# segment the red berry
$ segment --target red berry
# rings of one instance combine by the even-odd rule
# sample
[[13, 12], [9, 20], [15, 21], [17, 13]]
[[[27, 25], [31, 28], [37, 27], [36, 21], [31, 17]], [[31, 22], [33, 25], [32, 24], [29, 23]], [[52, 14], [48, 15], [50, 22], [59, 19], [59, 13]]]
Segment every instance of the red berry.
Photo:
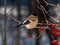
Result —
[[50, 43], [57, 45], [58, 45], [58, 40], [54, 40]]
[[51, 27], [53, 29], [55, 29], [56, 25], [55, 24], [51, 24], [50, 28]]
[[39, 32], [43, 32], [44, 31], [42, 27], [40, 27]]
[[54, 34], [56, 36], [60, 36], [60, 30], [56, 29], [54, 29], [53, 31], [52, 29], [52, 34]]
[[29, 38], [33, 38], [32, 34], [31, 36], [30, 34]]
[[52, 34], [56, 34], [58, 30], [57, 29], [53, 29], [55, 30], [52, 30]]

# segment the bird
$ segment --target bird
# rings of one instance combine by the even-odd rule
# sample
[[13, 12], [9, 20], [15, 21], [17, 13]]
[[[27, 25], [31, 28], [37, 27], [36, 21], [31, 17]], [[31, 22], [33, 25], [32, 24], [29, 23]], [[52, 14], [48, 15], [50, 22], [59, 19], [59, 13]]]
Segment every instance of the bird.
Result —
[[31, 15], [26, 18], [23, 22], [20, 22], [22, 23], [15, 27], [23, 26], [22, 25], [28, 29], [31, 29], [36, 27], [38, 23], [38, 16], [36, 15], [31, 14]]

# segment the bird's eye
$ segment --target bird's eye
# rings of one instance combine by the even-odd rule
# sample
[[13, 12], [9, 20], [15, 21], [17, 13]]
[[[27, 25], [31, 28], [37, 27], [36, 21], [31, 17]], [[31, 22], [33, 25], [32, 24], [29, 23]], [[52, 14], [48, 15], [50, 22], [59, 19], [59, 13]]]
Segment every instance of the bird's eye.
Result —
[[31, 21], [36, 21], [34, 19]]

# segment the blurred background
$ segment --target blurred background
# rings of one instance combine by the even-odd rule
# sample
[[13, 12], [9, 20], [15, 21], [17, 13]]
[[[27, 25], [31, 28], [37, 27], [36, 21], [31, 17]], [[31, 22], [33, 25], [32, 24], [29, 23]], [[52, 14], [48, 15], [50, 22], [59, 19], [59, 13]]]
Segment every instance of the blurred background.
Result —
[[[17, 26], [19, 24], [19, 21], [24, 21], [27, 18], [27, 16], [29, 16], [30, 15], [32, 10], [34, 10], [40, 16], [39, 13], [37, 10], [35, 10], [36, 8], [34, 8], [34, 6], [33, 7], [31, 1], [33, 1], [33, 0], [0, 0], [0, 45], [52, 45], [50, 44], [50, 39], [47, 34], [44, 35], [43, 38], [41, 38], [41, 40], [40, 39], [37, 39], [37, 40], [33, 40], [28, 37], [28, 29], [25, 28], [25, 27], [15, 28], [15, 26]], [[60, 4], [60, 0], [48, 0], [48, 2], [53, 4], [58, 4], [59, 3]], [[36, 32], [36, 33], [39, 34]], [[14, 17], [12, 18], [12, 17]], [[45, 39], [43, 40], [43, 39]], [[45, 43], [43, 44], [43, 43]], [[32, 9], [31, 9], [32, 8]], [[45, 40], [45, 41], [44, 40]], [[47, 40], [47, 41], [46, 41]]]

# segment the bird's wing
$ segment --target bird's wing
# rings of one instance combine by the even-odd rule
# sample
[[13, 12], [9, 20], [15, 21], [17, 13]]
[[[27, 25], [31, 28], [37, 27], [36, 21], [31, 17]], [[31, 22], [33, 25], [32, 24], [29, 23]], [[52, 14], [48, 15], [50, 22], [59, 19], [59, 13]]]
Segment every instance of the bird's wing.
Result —
[[30, 16], [26, 19], [30, 21], [30, 23], [24, 26], [28, 29], [35, 28], [38, 23], [38, 16], [34, 16], [32, 15]]

